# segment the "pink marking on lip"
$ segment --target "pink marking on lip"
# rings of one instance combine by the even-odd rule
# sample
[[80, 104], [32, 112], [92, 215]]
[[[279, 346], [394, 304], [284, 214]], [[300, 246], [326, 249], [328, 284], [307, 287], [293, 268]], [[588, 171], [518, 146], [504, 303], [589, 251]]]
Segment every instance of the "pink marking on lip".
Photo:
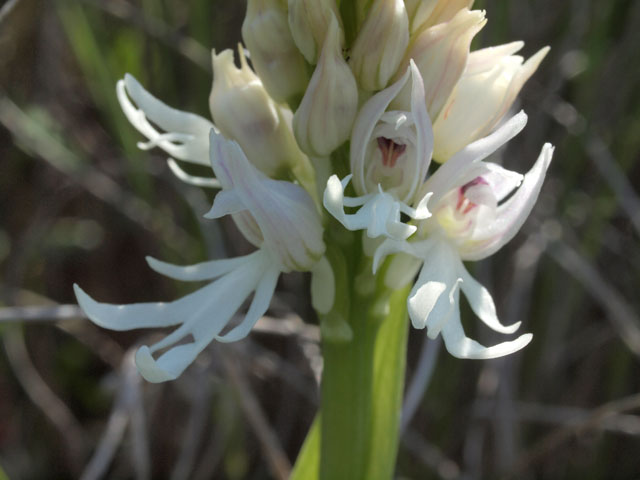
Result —
[[489, 183], [481, 176], [479, 176], [467, 183], [461, 187], [462, 194], [463, 194], [470, 188], [477, 185], [489, 185]]
[[483, 177], [479, 176], [459, 188], [458, 193], [458, 200], [456, 206], [456, 210], [461, 211], [462, 214], [468, 214], [471, 210], [477, 206], [477, 204], [469, 200], [465, 195], [466, 191], [470, 188], [477, 185], [489, 185], [487, 181]]
[[377, 142], [382, 154], [382, 162], [384, 166], [389, 167], [394, 167], [396, 164], [399, 157], [404, 153], [406, 149], [406, 145], [397, 143], [390, 139], [383, 137], [378, 137]]

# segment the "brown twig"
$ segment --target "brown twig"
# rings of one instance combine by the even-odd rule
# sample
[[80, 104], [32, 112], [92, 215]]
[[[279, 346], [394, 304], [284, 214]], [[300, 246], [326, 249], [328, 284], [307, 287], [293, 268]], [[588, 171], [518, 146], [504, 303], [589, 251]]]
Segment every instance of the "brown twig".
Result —
[[581, 283], [590, 294], [605, 310], [614, 327], [625, 344], [635, 355], [640, 356], [640, 321], [626, 301], [600, 274], [589, 262], [567, 244], [562, 242], [556, 242], [549, 245], [546, 251], [549, 256], [572, 276]]
[[1, 336], [9, 362], [15, 373], [16, 378], [33, 404], [38, 408], [56, 429], [65, 442], [69, 456], [70, 464], [75, 468], [79, 468], [86, 451], [85, 444], [86, 435], [80, 423], [74, 416], [70, 409], [51, 389], [37, 371], [30, 358], [25, 341], [23, 332], [21, 328], [10, 328]]
[[18, 322], [22, 323], [27, 322], [56, 322], [65, 320], [86, 318], [83, 311], [76, 305], [65, 305], [45, 306], [33, 305], [31, 306], [15, 306], [0, 308], [0, 323], [5, 322]]
[[453, 480], [461, 477], [461, 471], [459, 466], [454, 461], [450, 459], [436, 446], [426, 441], [415, 431], [409, 427], [403, 435], [402, 440], [403, 445], [418, 459], [424, 464], [435, 472], [438, 476], [444, 480]]
[[[116, 400], [103, 435], [93, 456], [80, 477], [81, 480], [97, 480], [103, 477], [113, 459], [122, 440], [127, 426], [130, 422], [131, 415], [136, 406], [137, 400], [140, 396], [140, 376], [137, 371], [134, 360], [134, 350], [130, 350], [123, 358], [120, 375], [120, 386]], [[138, 472], [145, 474], [145, 468]], [[149, 477], [138, 477], [142, 480]], [[146, 475], [150, 472], [146, 468]]]
[[185, 480], [190, 478], [194, 467], [196, 456], [210, 413], [210, 407], [213, 393], [211, 386], [211, 382], [207, 380], [206, 370], [200, 368], [195, 369], [193, 383], [185, 393], [189, 393], [191, 403], [189, 416], [181, 444], [180, 451], [177, 459], [171, 473], [171, 480]]
[[238, 367], [238, 363], [230, 349], [220, 350], [220, 356], [225, 369], [230, 380], [236, 390], [242, 408], [249, 423], [254, 430], [273, 476], [278, 479], [285, 480], [289, 477], [291, 470], [291, 465], [282, 447], [278, 438], [270, 426], [262, 409], [242, 371]]
[[[479, 401], [474, 404], [474, 415], [482, 419], [490, 419], [498, 417], [510, 416], [514, 420], [518, 421], [569, 427], [577, 425], [585, 421], [593, 412], [583, 408], [541, 404], [526, 402], [515, 402], [513, 412], [504, 412], [495, 410], [492, 402], [484, 401]], [[603, 431], [624, 435], [640, 436], [640, 416], [616, 413], [595, 427]]]
[[607, 422], [612, 418], [622, 413], [640, 408], [640, 394], [636, 394], [624, 398], [607, 403], [593, 410], [590, 415], [578, 423], [555, 430], [538, 442], [518, 460], [512, 470], [507, 473], [504, 478], [520, 478], [522, 474], [527, 471], [535, 464], [539, 462], [551, 453], [557, 453], [557, 449], [570, 439], [584, 434], [592, 430], [600, 428], [602, 424]]

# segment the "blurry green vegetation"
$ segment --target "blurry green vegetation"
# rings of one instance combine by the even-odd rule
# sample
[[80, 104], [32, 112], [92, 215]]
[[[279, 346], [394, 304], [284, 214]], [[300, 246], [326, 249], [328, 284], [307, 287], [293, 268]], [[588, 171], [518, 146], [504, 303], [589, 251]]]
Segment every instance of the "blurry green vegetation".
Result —
[[[503, 323], [523, 321], [523, 330], [534, 332], [534, 341], [525, 351], [503, 360], [483, 362], [460, 361], [440, 352], [432, 381], [401, 442], [397, 478], [494, 478], [633, 479], [640, 470], [640, 405], [619, 412], [612, 402], [639, 392], [640, 230], [640, 71], [636, 59], [640, 42], [640, 3], [636, 1], [477, 0], [475, 7], [486, 8], [489, 22], [474, 42], [475, 48], [523, 39], [526, 58], [546, 44], [553, 50], [521, 94], [521, 106], [529, 115], [529, 124], [503, 155], [507, 168], [526, 172], [546, 140], [556, 145], [555, 158], [536, 211], [520, 236], [492, 260], [477, 264], [475, 273], [494, 295]], [[152, 274], [143, 260], [146, 254], [185, 265], [229, 253], [244, 253], [249, 248], [229, 223], [201, 223], [213, 193], [184, 186], [171, 176], [161, 151], [140, 152], [135, 145], [141, 138], [122, 115], [115, 96], [115, 82], [129, 71], [150, 91], [172, 106], [208, 117], [208, 97], [211, 84], [210, 49], [236, 48], [245, 2], [229, 0], [12, 0], [0, 16], [0, 301], [5, 305], [40, 306], [74, 303], [71, 285], [77, 281], [100, 300], [122, 303], [175, 297], [193, 288]], [[146, 339], [143, 332], [112, 334], [80, 320], [17, 324], [0, 316], [0, 393], [0, 478], [79, 478], [99, 446], [118, 396], [122, 357], [129, 347]], [[181, 478], [260, 479], [272, 477], [265, 454], [221, 359], [230, 350], [219, 345], [177, 382], [167, 386], [140, 385], [144, 416], [133, 416], [122, 445], [116, 452], [106, 478]], [[269, 424], [276, 433], [282, 450], [293, 462], [315, 414], [317, 394], [313, 371], [318, 349], [311, 340], [255, 332], [248, 340], [232, 347]], [[292, 277], [282, 280], [279, 293], [304, 319], [310, 318], [304, 279]], [[69, 423], [53, 423], [28, 389], [41, 385], [65, 406]], [[409, 381], [415, 371], [423, 341], [423, 332], [410, 332]], [[475, 322], [467, 322], [468, 335], [490, 343], [496, 340]], [[594, 420], [591, 416], [601, 405], [612, 405], [609, 417]], [[551, 441], [558, 432], [569, 432], [558, 445]]]

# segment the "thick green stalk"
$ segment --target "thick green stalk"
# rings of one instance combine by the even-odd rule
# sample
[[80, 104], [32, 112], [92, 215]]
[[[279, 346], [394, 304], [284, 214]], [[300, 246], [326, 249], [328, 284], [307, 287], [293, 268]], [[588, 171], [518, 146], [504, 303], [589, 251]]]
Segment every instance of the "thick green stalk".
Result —
[[[348, 295], [348, 301], [336, 302], [338, 306], [323, 319], [324, 325], [333, 324], [334, 328], [323, 328], [323, 349], [324, 367], [322, 384], [320, 480], [390, 479], [394, 470], [397, 448], [397, 432], [401, 403], [406, 351], [406, 291], [392, 293], [383, 284], [384, 271], [376, 277], [371, 276], [371, 260], [362, 254], [358, 234], [340, 250], [344, 255], [331, 258], [337, 277], [337, 286], [342, 295]], [[335, 331], [335, 323], [346, 322], [352, 330], [352, 341], [338, 340], [325, 332]], [[344, 265], [335, 265], [342, 260]]]
[[374, 371], [371, 442], [369, 449], [369, 458], [367, 474], [364, 478], [368, 480], [387, 480], [392, 478], [394, 472], [398, 447], [399, 429], [405, 377], [408, 331], [406, 304], [409, 287], [392, 293], [389, 302], [389, 313], [378, 331], [374, 353]]

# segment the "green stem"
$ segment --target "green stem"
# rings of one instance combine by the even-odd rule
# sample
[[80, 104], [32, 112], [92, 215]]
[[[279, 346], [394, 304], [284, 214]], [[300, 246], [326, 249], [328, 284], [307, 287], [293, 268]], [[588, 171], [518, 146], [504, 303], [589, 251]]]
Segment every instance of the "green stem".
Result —
[[408, 333], [409, 329], [406, 307], [408, 287], [392, 293], [389, 302], [389, 313], [378, 331], [374, 353], [374, 371], [372, 421], [370, 452], [367, 474], [364, 478], [368, 480], [384, 480], [391, 479], [394, 472], [398, 447], [399, 434], [405, 375]]
[[343, 249], [345, 266], [335, 265], [336, 257], [331, 260], [335, 271], [345, 271], [348, 282], [343, 286], [338, 278], [337, 287], [349, 295], [350, 300], [342, 311], [333, 311], [322, 321], [334, 323], [347, 321], [353, 335], [351, 341], [338, 341], [334, 338], [323, 336], [323, 349], [324, 367], [322, 384], [320, 480], [390, 479], [393, 473], [397, 449], [397, 432], [400, 413], [405, 364], [407, 332], [406, 309], [406, 291], [391, 292], [383, 284], [384, 270], [376, 278], [371, 275], [371, 260], [360, 251], [359, 235], [348, 247]]

